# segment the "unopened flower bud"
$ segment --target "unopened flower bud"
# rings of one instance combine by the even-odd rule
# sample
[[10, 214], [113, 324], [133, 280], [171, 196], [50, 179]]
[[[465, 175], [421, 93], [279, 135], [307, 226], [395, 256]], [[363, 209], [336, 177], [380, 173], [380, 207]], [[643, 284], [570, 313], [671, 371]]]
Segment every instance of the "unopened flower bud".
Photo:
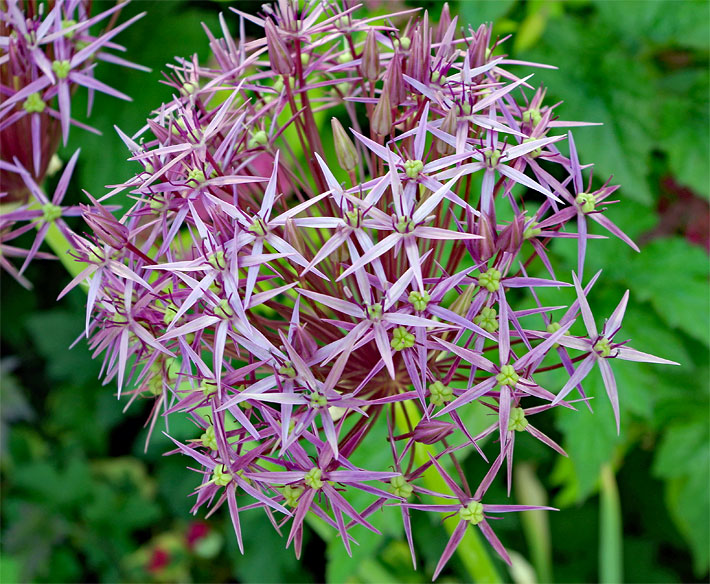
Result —
[[[449, 109], [441, 124], [440, 130], [454, 137], [456, 136], [458, 120], [455, 106]], [[435, 147], [438, 153], [444, 156], [455, 154], [455, 147], [437, 138], [435, 141]]]
[[435, 35], [435, 42], [440, 43], [444, 37], [452, 21], [448, 1], [443, 6], [437, 27]]
[[371, 81], [376, 81], [379, 75], [380, 67], [379, 57], [377, 43], [374, 28], [370, 28], [366, 40], [364, 50], [362, 56], [361, 70], [363, 77]]
[[273, 70], [282, 75], [292, 75], [296, 69], [293, 60], [271, 18], [265, 19], [265, 30], [269, 59]]
[[386, 81], [386, 86], [389, 90], [390, 103], [396, 107], [406, 99], [406, 91], [404, 86], [404, 82], [402, 68], [402, 59], [399, 54], [395, 54], [393, 57], [387, 70]]
[[501, 232], [496, 246], [498, 250], [516, 254], [520, 248], [524, 239], [524, 233], [525, 229], [524, 224], [524, 218], [522, 215], [517, 217], [507, 226]]
[[478, 234], [483, 238], [476, 242], [478, 249], [480, 261], [486, 261], [494, 255], [496, 250], [496, 233], [486, 213], [481, 213], [478, 223]]
[[293, 341], [294, 350], [306, 361], [312, 360], [318, 349], [318, 346], [315, 340], [305, 327], [299, 325], [295, 327]]
[[434, 444], [445, 438], [453, 432], [456, 426], [453, 423], [431, 419], [429, 420], [424, 419], [416, 426], [413, 432], [413, 437], [415, 441], [424, 444]]
[[301, 233], [295, 224], [294, 220], [290, 217], [285, 221], [284, 232], [286, 241], [302, 255], [302, 256], [307, 253], [306, 246]]
[[338, 161], [341, 167], [348, 172], [353, 170], [357, 167], [359, 160], [358, 154], [354, 144], [347, 134], [342, 125], [334, 116], [331, 120], [332, 130], [334, 139], [335, 149]]
[[104, 243], [115, 249], [122, 249], [128, 241], [129, 232], [127, 227], [119, 222], [107, 209], [92, 198], [92, 206], [82, 205], [82, 214], [85, 221], [99, 239]]
[[389, 94], [388, 82], [384, 88], [372, 115], [371, 128], [376, 135], [383, 136], [387, 135], [391, 132], [392, 122], [392, 117], [391, 104]]

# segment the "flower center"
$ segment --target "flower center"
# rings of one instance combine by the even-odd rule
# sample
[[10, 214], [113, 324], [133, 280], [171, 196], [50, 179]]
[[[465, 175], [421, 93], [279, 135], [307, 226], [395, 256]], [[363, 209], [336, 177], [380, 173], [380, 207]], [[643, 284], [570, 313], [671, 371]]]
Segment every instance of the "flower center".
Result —
[[309, 402], [310, 407], [315, 409], [322, 408], [327, 406], [327, 398], [323, 395], [316, 392], [310, 393]]
[[593, 350], [602, 357], [609, 357], [611, 354], [611, 345], [610, 340], [602, 336], [593, 346]]
[[437, 381], [430, 385], [429, 386], [430, 395], [429, 402], [437, 406], [440, 406], [452, 400], [453, 398], [453, 390], [450, 386], [445, 386], [441, 381]]
[[299, 499], [305, 488], [298, 486], [294, 487], [287, 485], [282, 488], [282, 493], [285, 499], [285, 506], [296, 507]]
[[216, 316], [228, 320], [234, 316], [234, 312], [231, 307], [228, 300], [226, 298], [221, 300], [214, 310]]
[[214, 426], [209, 426], [201, 436], [200, 439], [204, 447], [216, 451], [218, 448], [215, 433]]
[[388, 489], [389, 492], [396, 496], [404, 499], [408, 499], [411, 495], [413, 491], [413, 487], [402, 475], [398, 475], [400, 476], [393, 477], [390, 482], [390, 486]]
[[213, 483], [219, 486], [226, 486], [232, 481], [232, 477], [225, 465], [221, 464], [215, 467], [213, 471], [213, 475], [212, 479]]
[[391, 341], [391, 346], [395, 351], [400, 351], [404, 349], [413, 347], [415, 343], [415, 335], [410, 332], [404, 327], [401, 326], [393, 330], [393, 337]]
[[266, 226], [261, 218], [257, 217], [247, 229], [248, 232], [258, 237], [262, 237], [266, 235], [267, 230]]
[[420, 160], [408, 160], [404, 162], [405, 173], [410, 179], [415, 179], [418, 177], [424, 166], [423, 162]]
[[381, 304], [374, 304], [372, 305], [367, 305], [366, 311], [368, 318], [374, 322], [378, 322], [382, 317], [383, 309]]
[[415, 226], [411, 218], [407, 217], [399, 217], [394, 225], [395, 231], [402, 234], [406, 234], [411, 232]]
[[23, 107], [27, 113], [42, 113], [46, 106], [45, 102], [41, 98], [39, 93], [33, 93], [28, 96], [23, 104]]
[[321, 468], [314, 467], [305, 474], [304, 479], [305, 485], [313, 489], [320, 489], [323, 485], [323, 481], [321, 480], [322, 474]]
[[291, 362], [290, 361], [286, 361], [283, 366], [281, 366], [278, 370], [279, 375], [288, 379], [294, 379], [296, 376], [296, 372]]
[[490, 268], [484, 273], [479, 276], [478, 281], [479, 286], [486, 288], [488, 291], [493, 292], [497, 291], [500, 287], [501, 273], [500, 271], [494, 268]]
[[491, 333], [495, 332], [498, 328], [497, 312], [494, 308], [484, 307], [478, 315], [473, 320], [473, 322], [485, 330]]
[[204, 172], [200, 169], [191, 169], [188, 173], [188, 178], [187, 183], [189, 184], [191, 183], [197, 186], [205, 181], [206, 178]]
[[575, 202], [580, 206], [583, 213], [590, 213], [595, 210], [596, 202], [596, 196], [591, 193], [581, 193], [576, 196]]
[[248, 143], [248, 148], [252, 149], [257, 147], [266, 145], [268, 141], [267, 133], [263, 130], [259, 130], [252, 135]]
[[542, 229], [537, 227], [538, 222], [533, 221], [526, 227], [523, 233], [523, 238], [526, 240], [539, 236], [542, 232]]
[[44, 222], [49, 223], [53, 222], [57, 219], [61, 217], [62, 213], [62, 207], [58, 206], [51, 203], [47, 203], [42, 206], [42, 210], [43, 214], [42, 218]]
[[408, 297], [409, 302], [414, 306], [415, 310], [420, 312], [425, 311], [431, 299], [429, 293], [425, 291], [421, 292], [417, 291], [411, 291]]
[[496, 380], [498, 381], [498, 385], [501, 386], [506, 385], [510, 387], [514, 387], [518, 383], [519, 379], [519, 375], [515, 371], [512, 365], [503, 365], [500, 369], [500, 373], [496, 375]]
[[462, 520], [467, 521], [473, 525], [479, 524], [484, 518], [484, 512], [483, 505], [477, 501], [471, 501], [468, 505], [459, 510], [459, 516]]
[[535, 126], [537, 126], [541, 120], [541, 114], [539, 109], [532, 108], [532, 109], [527, 110], [522, 113], [522, 121], [525, 123], [531, 123]]
[[497, 149], [489, 149], [484, 152], [484, 158], [486, 166], [491, 169], [496, 167], [501, 156], [501, 152]]
[[55, 60], [52, 64], [52, 71], [56, 74], [58, 79], [63, 79], [67, 77], [70, 70], [70, 62], [67, 60]]
[[353, 210], [345, 212], [344, 216], [344, 220], [347, 225], [353, 228], [357, 228], [360, 224], [361, 218], [362, 220], [362, 215], [361, 210], [358, 208]]
[[525, 430], [528, 425], [528, 422], [525, 416], [524, 409], [517, 407], [511, 409], [510, 412], [508, 427], [508, 431], [516, 431], [520, 432]]

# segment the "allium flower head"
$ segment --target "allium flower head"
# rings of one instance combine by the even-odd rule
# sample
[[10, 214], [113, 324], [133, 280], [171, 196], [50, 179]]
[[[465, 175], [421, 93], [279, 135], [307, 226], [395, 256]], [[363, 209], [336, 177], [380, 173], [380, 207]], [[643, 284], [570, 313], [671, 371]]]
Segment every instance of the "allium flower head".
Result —
[[[626, 237], [604, 221], [603, 195], [580, 202], [579, 163], [573, 146], [568, 158], [559, 149], [569, 136], [558, 129], [580, 123], [560, 121], [522, 68], [541, 66], [508, 60], [483, 25], [459, 38], [460, 25], [445, 12], [442, 24], [431, 26], [427, 13], [405, 12], [410, 21], [404, 32], [391, 25], [400, 15], [362, 20], [334, 3], [282, 1], [255, 17], [235, 10], [240, 36], [231, 38], [224, 16], [219, 34], [208, 33], [214, 57], [206, 67], [189, 58], [171, 66], [173, 99], [160, 107], [135, 136], [120, 134], [141, 171], [108, 194], [129, 191], [137, 203], [115, 224], [99, 210], [86, 212], [99, 242], [80, 244], [89, 284], [87, 333], [95, 353], [104, 353], [104, 377], [160, 403], [165, 415], [186, 414], [196, 423], [195, 439], [176, 447], [201, 474], [194, 507], [228, 505], [241, 549], [240, 512], [259, 507], [300, 554], [304, 521], [312, 513], [336, 531], [349, 552], [354, 524], [375, 530], [367, 517], [385, 505], [399, 506], [414, 560], [410, 512], [456, 513], [459, 521], [436, 569], [437, 576], [469, 528], [480, 529], [496, 551], [510, 560], [487, 520], [496, 514], [533, 508], [489, 502], [484, 496], [502, 468], [511, 468], [517, 434], [527, 434], [561, 453], [565, 452], [527, 419], [558, 406], [575, 409], [566, 396], [597, 362], [609, 384], [608, 369], [615, 357], [653, 360], [615, 341], [627, 297], [598, 335], [581, 283], [568, 267], [553, 266], [545, 251], [553, 239], [571, 239], [583, 255], [588, 238], [578, 217], [588, 215], [626, 241]], [[520, 297], [536, 298], [537, 288], [575, 288], [579, 299], [552, 329], [549, 315], [565, 306], [520, 306]], [[477, 452], [488, 435], [499, 441], [486, 475], [466, 478], [457, 462], [449, 471], [446, 461]], [[391, 464], [374, 468], [354, 464], [355, 456], [386, 441], [390, 443]], [[471, 427], [467, 412], [483, 404], [496, 416], [489, 428]], [[571, 380], [563, 387], [546, 386], [541, 373], [549, 368], [569, 370]], [[263, 38], [249, 41], [243, 34], [246, 19], [265, 29]], [[367, 492], [372, 503], [363, 510], [350, 503], [355, 491]], [[580, 311], [590, 337], [570, 334]], [[444, 486], [431, 489], [426, 476], [439, 474]], [[537, 256], [542, 277], [525, 272]], [[618, 391], [607, 385], [614, 404]]]
[[[84, 0], [58, 0], [48, 3], [38, 3], [27, 0], [6, 0], [0, 13], [0, 46], [3, 50], [0, 60], [0, 146], [3, 161], [12, 162], [16, 157], [22, 166], [30, 170], [35, 181], [41, 182], [61, 138], [66, 145], [70, 124], [94, 131], [71, 117], [71, 94], [81, 85], [89, 90], [89, 111], [93, 100], [93, 92], [97, 91], [127, 100], [131, 98], [93, 78], [96, 61], [105, 61], [137, 69], [147, 70], [113, 54], [108, 49], [123, 49], [111, 40], [143, 15], [138, 15], [115, 27], [107, 28], [97, 35], [92, 30], [100, 23], [105, 26], [110, 17], [115, 17], [128, 2], [119, 3], [92, 18], [89, 13], [91, 2]], [[0, 178], [10, 194], [10, 200], [25, 200], [28, 195], [23, 182], [4, 168]]]

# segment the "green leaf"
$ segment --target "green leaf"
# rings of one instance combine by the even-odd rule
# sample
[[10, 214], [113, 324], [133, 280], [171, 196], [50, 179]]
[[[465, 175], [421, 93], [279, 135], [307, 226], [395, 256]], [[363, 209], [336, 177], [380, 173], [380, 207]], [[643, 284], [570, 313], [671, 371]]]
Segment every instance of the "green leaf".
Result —
[[475, 30], [481, 23], [491, 22], [495, 22], [507, 13], [516, 4], [516, 0], [479, 0], [475, 1], [463, 0], [458, 5], [459, 23], [465, 27], [472, 26]]
[[658, 118], [661, 124], [660, 135], [664, 150], [667, 154], [670, 168], [679, 183], [692, 189], [698, 194], [710, 199], [710, 165], [708, 165], [708, 153], [710, 149], [710, 138], [707, 132], [696, 131], [701, 127], [707, 128], [710, 121], [708, 106], [708, 78], [706, 68], [685, 69], [663, 78], [659, 84], [659, 89], [665, 98]]
[[605, 25], [621, 32], [630, 33], [641, 38], [648, 43], [695, 48], [699, 50], [708, 50], [707, 22], [710, 17], [710, 5], [703, 0], [617, 0], [613, 2], [596, 0], [595, 4]]
[[564, 120], [574, 120], [604, 123], [602, 127], [576, 128], [573, 133], [583, 163], [595, 163], [596, 175], [604, 180], [608, 175], [614, 174], [614, 183], [623, 185], [620, 195], [648, 204], [652, 198], [647, 179], [649, 158], [653, 145], [652, 133], [653, 121], [657, 115], [654, 103], [655, 90], [652, 69], [619, 40], [611, 29], [602, 27], [596, 19], [582, 19], [569, 17], [550, 23], [545, 34], [536, 48], [522, 57], [560, 67], [557, 71], [535, 70], [535, 84], [543, 83], [554, 97], [546, 101], [551, 104], [558, 98], [565, 101], [555, 112]]
[[77, 318], [77, 314], [60, 309], [55, 309], [47, 311], [35, 313], [27, 319], [26, 326], [37, 349], [46, 362], [48, 376], [56, 381], [70, 381], [77, 385], [81, 385], [97, 377], [98, 365], [91, 360], [89, 351], [85, 343], [79, 343], [70, 352], [69, 347], [82, 331], [82, 323]]
[[625, 271], [625, 278], [632, 292], [632, 299], [650, 301], [662, 319], [671, 327], [679, 329], [706, 345], [710, 345], [710, 296], [707, 271], [708, 261], [706, 253], [700, 247], [692, 245], [680, 238], [656, 239], [646, 246], [636, 261], [628, 265]]
[[617, 434], [612, 410], [607, 397], [599, 371], [595, 368], [582, 383], [587, 395], [593, 398], [591, 404], [595, 412], [590, 412], [586, 407], [580, 406], [576, 412], [563, 408], [558, 408], [558, 427], [565, 436], [563, 446], [569, 455], [574, 473], [572, 477], [568, 477], [566, 483], [573, 479], [578, 502], [583, 500], [595, 490], [602, 466], [611, 460], [616, 446], [621, 443], [621, 439]]
[[707, 519], [710, 514], [710, 503], [707, 492], [707, 486], [710, 482], [710, 429], [708, 428], [706, 416], [699, 414], [698, 419], [671, 427], [667, 432], [657, 452], [653, 470], [657, 476], [667, 479], [666, 490], [666, 503], [676, 526], [689, 543], [693, 554], [695, 573], [699, 576], [705, 573], [710, 565], [710, 526]]

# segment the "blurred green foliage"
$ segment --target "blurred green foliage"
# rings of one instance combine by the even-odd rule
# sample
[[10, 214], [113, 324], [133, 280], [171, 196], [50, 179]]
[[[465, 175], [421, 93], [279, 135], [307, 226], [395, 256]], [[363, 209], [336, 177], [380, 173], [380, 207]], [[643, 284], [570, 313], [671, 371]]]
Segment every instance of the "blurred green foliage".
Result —
[[[589, 270], [605, 269], [590, 297], [596, 314], [609, 314], [627, 288], [632, 294], [623, 330], [637, 348], [681, 362], [679, 369], [615, 362], [622, 407], [622, 432], [618, 437], [600, 379], [590, 376], [584, 387], [594, 399], [594, 411], [563, 412], [540, 422], [540, 429], [563, 443], [571, 458], [560, 458], [522, 435], [516, 455], [526, 496], [541, 486], [561, 512], [523, 530], [524, 519], [512, 517], [500, 522], [499, 535], [517, 558], [514, 571], [498, 565], [507, 580], [536, 581], [592, 582], [619, 569], [628, 582], [706, 582], [710, 551], [708, 487], [710, 483], [708, 356], [710, 345], [707, 238], [708, 206], [708, 31], [710, 5], [702, 0], [652, 0], [607, 2], [539, 0], [463, 0], [455, 7], [462, 24], [495, 21], [494, 34], [514, 35], [504, 46], [517, 58], [555, 64], [560, 70], [535, 70], [535, 79], [548, 87], [547, 103], [565, 100], [557, 111], [561, 118], [604, 123], [573, 131], [584, 163], [595, 162], [595, 182], [613, 173], [623, 203], [608, 212], [643, 247], [640, 256], [614, 239], [595, 241], [588, 256]], [[33, 264], [28, 273], [36, 288], [31, 295], [2, 277], [2, 359], [0, 371], [0, 467], [2, 482], [0, 581], [4, 583], [91, 581], [114, 582], [417, 582], [428, 581], [448, 536], [442, 526], [419, 513], [412, 516], [420, 568], [413, 573], [398, 514], [385, 512], [374, 517], [384, 536], [361, 531], [351, 560], [336, 537], [326, 542], [310, 530], [299, 563], [261, 513], [244, 514], [247, 556], [240, 557], [227, 515], [220, 513], [207, 521], [189, 516], [189, 494], [199, 481], [179, 457], [162, 457], [170, 443], [158, 433], [146, 452], [144, 422], [153, 404], [140, 399], [123, 415], [110, 387], [99, 387], [98, 368], [81, 341], [70, 351], [66, 348], [82, 331], [84, 297], [77, 289], [58, 305], [53, 301], [66, 279], [59, 264]], [[74, 132], [65, 159], [80, 145], [83, 153], [69, 195], [78, 203], [82, 187], [96, 196], [134, 171], [113, 124], [132, 134], [170, 93], [159, 81], [161, 68], [176, 55], [209, 54], [200, 20], [214, 30], [223, 2], [168, 2], [132, 3], [124, 16], [146, 9], [149, 15], [120, 36], [129, 58], [155, 69], [150, 75], [101, 65], [96, 74], [136, 99], [128, 105], [97, 94], [92, 122], [105, 136]], [[609, 504], [600, 513], [600, 471], [610, 467], [612, 486], [618, 487], [620, 515]], [[575, 245], [558, 245], [551, 250], [559, 265], [575, 266]], [[471, 581], [457, 556], [439, 581]], [[178, 438], [195, 434], [189, 421], [169, 427]], [[476, 456], [468, 458], [465, 469], [478, 476], [484, 467]], [[541, 537], [550, 538], [552, 562], [538, 546]], [[504, 485], [495, 484], [492, 498], [505, 498]], [[613, 539], [615, 526], [623, 530], [622, 546]], [[558, 387], [557, 372], [545, 381]], [[433, 15], [442, 4], [427, 2]]]

